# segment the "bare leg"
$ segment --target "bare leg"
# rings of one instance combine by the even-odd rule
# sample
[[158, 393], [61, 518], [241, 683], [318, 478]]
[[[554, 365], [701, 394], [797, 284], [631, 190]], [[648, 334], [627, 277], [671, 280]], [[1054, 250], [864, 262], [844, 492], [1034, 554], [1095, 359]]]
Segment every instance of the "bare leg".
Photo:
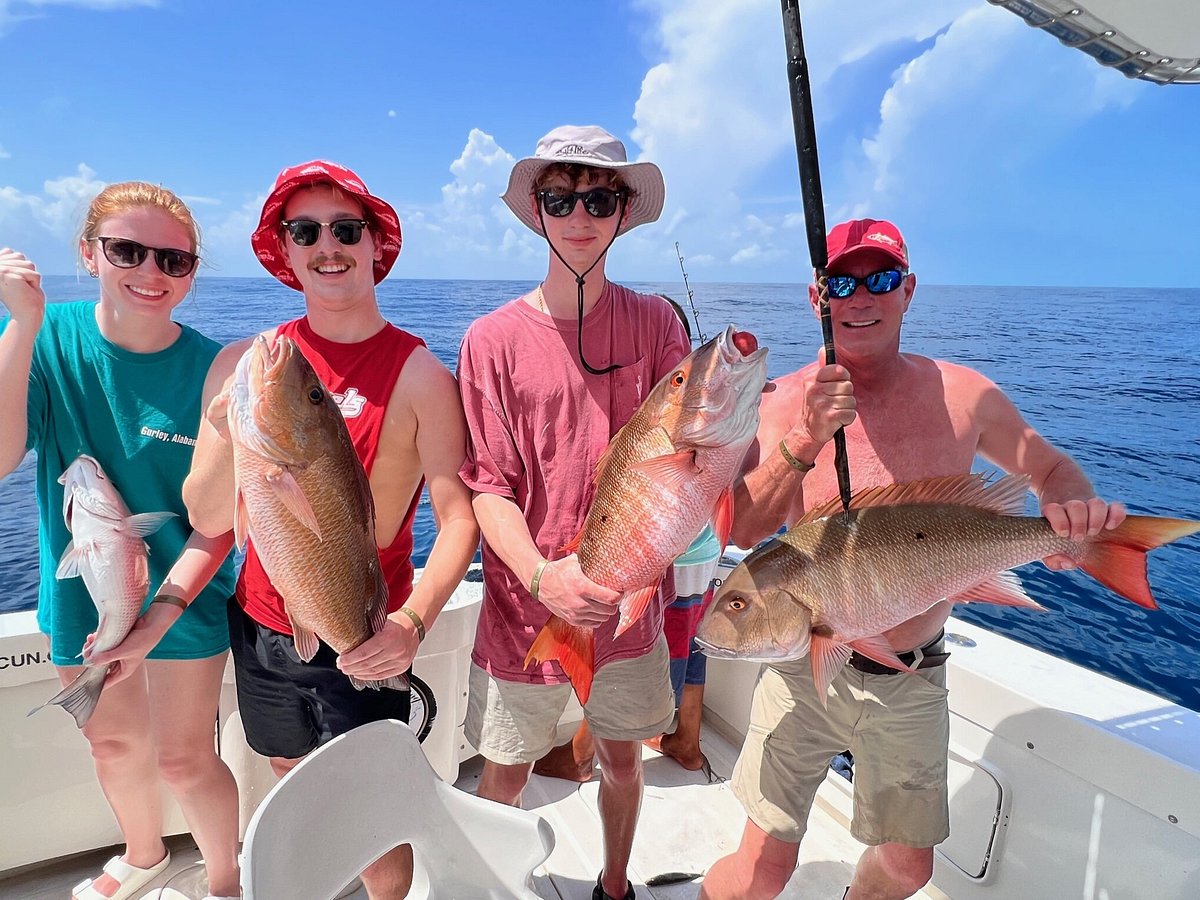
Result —
[[515, 807], [520, 807], [523, 791], [528, 783], [533, 764], [520, 764], [506, 765], [486, 760], [477, 790], [477, 796]]
[[[161, 861], [167, 853], [162, 838], [163, 822], [156, 755], [151, 730], [146, 675], [144, 669], [116, 684], [105, 687], [94, 713], [82, 731], [89, 744], [100, 786], [114, 815], [126, 845], [122, 859], [131, 866], [148, 869]], [[92, 883], [101, 894], [113, 894], [120, 885], [103, 872]], [[55, 667], [64, 687], [83, 671], [83, 667]]]
[[[402, 844], [382, 856], [361, 873], [361, 879], [370, 900], [402, 900], [407, 896], [412, 884], [414, 860], [411, 845]], [[274, 772], [280, 779], [302, 762], [303, 758], [271, 757], [270, 762]]]
[[643, 773], [640, 742], [596, 739], [596, 746], [601, 768], [601, 780], [598, 803], [604, 838], [604, 865], [600, 881], [602, 888], [610, 897], [621, 898], [625, 896], [628, 883], [627, 871], [643, 793]]
[[234, 777], [216, 751], [215, 734], [221, 681], [227, 654], [196, 660], [147, 660], [146, 665], [159, 772], [177, 800], [205, 863], [210, 894], [217, 896], [236, 896], [240, 895], [238, 854], [238, 796]]
[[704, 684], [686, 684], [683, 689], [674, 732], [662, 735], [644, 742], [650, 747], [675, 760], [685, 769], [694, 771], [703, 769], [711, 780], [711, 768], [706, 757], [700, 747], [700, 734], [703, 705]]
[[796, 868], [799, 844], [786, 842], [770, 836], [751, 821], [747, 821], [739, 847], [733, 853], [718, 860], [705, 875], [698, 900], [771, 900], [783, 891]]
[[906, 900], [924, 887], [933, 875], [934, 848], [915, 848], [895, 843], [887, 843], [867, 848], [861, 856], [848, 895], [848, 900]]
[[586, 718], [580, 725], [571, 741], [554, 748], [534, 764], [533, 773], [544, 776], [579, 782], [591, 781], [593, 774], [595, 751], [594, 742]]

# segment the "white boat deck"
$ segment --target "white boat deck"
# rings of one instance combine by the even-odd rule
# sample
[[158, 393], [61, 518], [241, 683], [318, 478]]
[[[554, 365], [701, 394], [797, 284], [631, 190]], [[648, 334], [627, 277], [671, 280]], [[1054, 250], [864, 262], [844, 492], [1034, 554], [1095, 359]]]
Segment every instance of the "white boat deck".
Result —
[[[709, 785], [701, 772], [690, 772], [647, 748], [644, 752], [646, 789], [629, 875], [642, 900], [683, 900], [698, 895], [699, 881], [646, 888], [645, 881], [668, 872], [700, 873], [737, 845], [745, 819], [740, 806], [726, 782], [736, 761], [736, 747], [706, 726], [702, 744], [718, 779]], [[534, 775], [525, 795], [525, 806], [543, 816], [555, 831], [556, 847], [545, 865], [535, 872], [535, 889], [546, 900], [589, 900], [601, 863], [601, 834], [596, 802], [599, 782], [598, 770], [592, 781], [581, 785]], [[851, 837], [833, 804], [818, 803], [802, 848], [798, 869], [782, 897], [786, 900], [839, 900], [863, 846]], [[66, 900], [74, 884], [95, 874], [117, 848], [109, 848], [10, 874], [0, 881], [0, 900]], [[174, 854], [169, 872], [153, 884], [187, 891], [200, 877], [196, 848], [185, 835], [168, 840]], [[483, 762], [478, 757], [463, 763], [455, 786], [473, 794]], [[362, 889], [348, 895], [346, 900], [366, 900]], [[943, 896], [937, 891], [916, 895], [927, 900]], [[827, 784], [822, 796], [832, 792]]]

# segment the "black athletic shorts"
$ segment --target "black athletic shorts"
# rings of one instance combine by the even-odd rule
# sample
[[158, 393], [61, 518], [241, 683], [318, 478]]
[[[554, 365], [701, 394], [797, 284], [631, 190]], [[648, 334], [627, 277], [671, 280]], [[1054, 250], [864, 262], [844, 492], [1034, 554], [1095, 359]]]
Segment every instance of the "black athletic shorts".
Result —
[[333, 738], [366, 723], [386, 719], [409, 720], [410, 692], [385, 688], [356, 690], [348, 677], [336, 667], [337, 654], [322, 641], [315, 657], [308, 664], [299, 659], [292, 638], [259, 624], [244, 613], [235, 596], [228, 603], [231, 647], [234, 659], [236, 688], [242, 721], [250, 748], [263, 755], [293, 759], [302, 757]]

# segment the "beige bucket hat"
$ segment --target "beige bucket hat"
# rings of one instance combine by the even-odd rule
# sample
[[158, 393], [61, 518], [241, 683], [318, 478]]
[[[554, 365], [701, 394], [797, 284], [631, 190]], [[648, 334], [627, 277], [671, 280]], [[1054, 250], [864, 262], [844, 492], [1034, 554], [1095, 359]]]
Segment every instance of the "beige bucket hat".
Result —
[[624, 143], [600, 126], [563, 125], [552, 130], [538, 141], [534, 155], [519, 160], [513, 168], [503, 200], [522, 223], [539, 235], [543, 234], [530, 202], [534, 184], [543, 168], [554, 163], [577, 164], [616, 171], [632, 191], [624, 224], [618, 233], [623, 233], [639, 225], [654, 222], [661, 214], [665, 198], [665, 185], [661, 171], [655, 164], [648, 162], [628, 162]]

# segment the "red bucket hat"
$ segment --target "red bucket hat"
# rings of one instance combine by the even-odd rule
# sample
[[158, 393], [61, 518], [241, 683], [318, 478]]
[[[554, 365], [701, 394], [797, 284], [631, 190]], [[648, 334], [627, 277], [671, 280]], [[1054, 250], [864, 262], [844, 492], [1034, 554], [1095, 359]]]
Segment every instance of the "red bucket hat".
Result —
[[264, 204], [258, 227], [251, 236], [251, 245], [259, 261], [270, 273], [284, 284], [298, 290], [302, 289], [289, 264], [280, 242], [282, 212], [289, 198], [297, 189], [321, 183], [331, 183], [361, 201], [376, 240], [382, 250], [381, 258], [374, 262], [374, 280], [377, 285], [389, 273], [401, 250], [402, 236], [399, 218], [393, 207], [381, 199], [371, 195], [362, 181], [353, 171], [332, 162], [317, 160], [284, 169], [277, 177], [273, 189]]
[[852, 255], [869, 252], [880, 252], [889, 256], [903, 268], [907, 269], [909, 265], [907, 245], [898, 228], [887, 220], [859, 219], [844, 222], [834, 226], [827, 236], [828, 267], [832, 267], [838, 262], [843, 261]]

